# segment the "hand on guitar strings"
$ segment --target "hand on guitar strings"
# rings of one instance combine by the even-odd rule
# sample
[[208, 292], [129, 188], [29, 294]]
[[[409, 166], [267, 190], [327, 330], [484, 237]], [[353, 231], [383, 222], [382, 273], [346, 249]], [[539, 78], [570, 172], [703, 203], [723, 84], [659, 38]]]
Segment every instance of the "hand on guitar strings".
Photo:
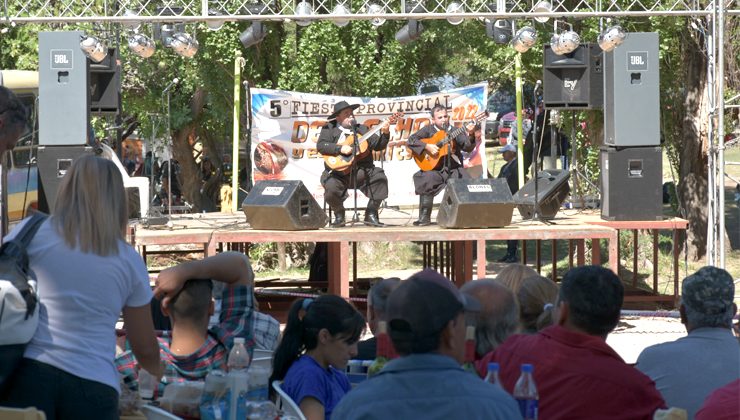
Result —
[[350, 145], [342, 145], [340, 150], [340, 154], [349, 156], [350, 155], [352, 154], [353, 150], [352, 146]]
[[437, 155], [439, 151], [439, 147], [436, 144], [432, 143], [427, 143], [425, 146], [425, 148], [426, 152], [430, 155], [435, 156]]

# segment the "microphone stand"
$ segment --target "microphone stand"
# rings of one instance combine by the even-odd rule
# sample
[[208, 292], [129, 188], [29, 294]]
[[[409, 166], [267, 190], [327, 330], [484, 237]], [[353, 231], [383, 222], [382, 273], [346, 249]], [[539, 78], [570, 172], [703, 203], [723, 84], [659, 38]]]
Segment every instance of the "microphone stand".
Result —
[[357, 121], [353, 117], [352, 122], [352, 128], [354, 139], [352, 149], [352, 165], [350, 179], [350, 183], [353, 188], [354, 192], [353, 196], [354, 204], [354, 213], [352, 219], [350, 223], [353, 225], [359, 222], [359, 217], [357, 201], [358, 201], [358, 197], [357, 174], [357, 164], [356, 160], [359, 152], [358, 149], [358, 143]]

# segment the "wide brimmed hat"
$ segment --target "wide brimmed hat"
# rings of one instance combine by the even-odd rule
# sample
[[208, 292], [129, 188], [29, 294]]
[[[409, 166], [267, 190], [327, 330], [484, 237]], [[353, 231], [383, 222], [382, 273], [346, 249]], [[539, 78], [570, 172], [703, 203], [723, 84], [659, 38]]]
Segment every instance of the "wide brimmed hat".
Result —
[[336, 118], [341, 111], [347, 108], [351, 108], [353, 110], [358, 108], [362, 105], [358, 104], [352, 105], [349, 104], [345, 101], [340, 101], [334, 105], [334, 109], [333, 113], [328, 116], [327, 120], [332, 120]]

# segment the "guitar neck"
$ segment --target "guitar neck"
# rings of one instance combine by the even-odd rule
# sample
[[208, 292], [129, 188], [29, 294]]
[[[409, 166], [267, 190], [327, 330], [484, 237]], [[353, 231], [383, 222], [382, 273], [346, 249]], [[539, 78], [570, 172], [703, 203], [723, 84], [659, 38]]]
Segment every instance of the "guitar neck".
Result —
[[368, 130], [365, 134], [363, 134], [357, 142], [358, 145], [361, 144], [366, 141], [372, 136], [381, 130], [383, 125], [385, 122], [385, 120], [378, 124], [373, 127], [373, 128]]
[[441, 146], [451, 141], [463, 132], [467, 131], [466, 124], [477, 123], [480, 119], [484, 118], [487, 113], [484, 113], [464, 123], [459, 127], [447, 132], [447, 134], [443, 140], [437, 146]]

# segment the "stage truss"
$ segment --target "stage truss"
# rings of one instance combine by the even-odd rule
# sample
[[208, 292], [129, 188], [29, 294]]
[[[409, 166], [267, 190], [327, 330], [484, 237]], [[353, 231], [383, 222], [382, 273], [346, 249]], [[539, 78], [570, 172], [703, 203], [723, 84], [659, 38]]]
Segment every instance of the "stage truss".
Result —
[[[533, 12], [538, 0], [493, 0], [489, 1], [463, 0], [392, 1], [386, 0], [310, 0], [314, 13], [310, 15], [297, 15], [299, 1], [211, 0], [121, 0], [117, 1], [97, 0], [4, 0], [0, 26], [29, 23], [46, 24], [124, 24], [166, 22], [192, 23], [214, 21], [293, 21], [299, 19], [303, 21], [331, 20], [336, 21], [368, 20], [379, 18], [393, 20], [462, 18], [467, 19], [513, 19], [519, 21], [530, 21], [538, 16], [563, 19], [648, 17], [653, 16], [690, 16], [705, 20], [707, 28], [709, 115], [705, 116], [710, 125], [709, 147], [707, 264], [725, 267], [724, 154], [724, 50], [725, 19], [740, 16], [740, 0], [703, 2], [683, 0], [615, 0], [577, 1], [550, 0], [553, 12]], [[381, 14], [367, 13], [371, 4], [381, 5], [385, 11]], [[344, 5], [350, 13], [336, 14], [331, 13], [338, 4]], [[448, 13], [448, 6], [454, 2], [459, 4], [458, 13]]]

